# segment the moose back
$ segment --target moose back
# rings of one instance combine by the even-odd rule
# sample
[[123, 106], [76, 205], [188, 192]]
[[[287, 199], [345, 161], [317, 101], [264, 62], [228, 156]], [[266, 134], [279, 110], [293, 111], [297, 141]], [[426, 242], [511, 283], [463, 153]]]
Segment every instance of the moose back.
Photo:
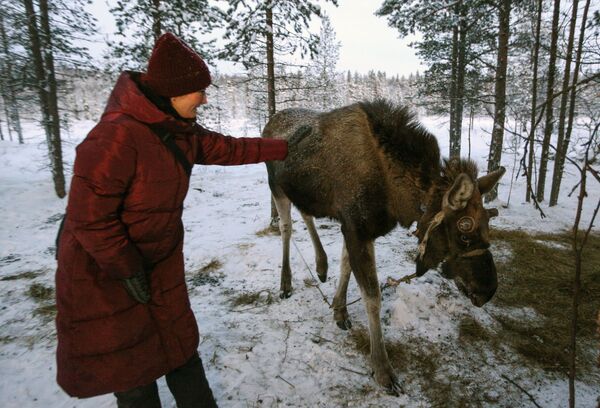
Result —
[[327, 277], [327, 258], [315, 229], [313, 217], [330, 217], [340, 222], [344, 241], [341, 262], [341, 278], [333, 301], [334, 319], [340, 328], [347, 329], [351, 325], [346, 305], [346, 295], [349, 278], [353, 274], [359, 286], [368, 316], [372, 367], [377, 382], [397, 395], [402, 390], [387, 357], [380, 321], [381, 298], [374, 254], [374, 239], [388, 233], [399, 224], [407, 229], [416, 220], [419, 251], [416, 261], [416, 272], [418, 277], [441, 263], [443, 276], [454, 280], [458, 288], [476, 306], [481, 306], [491, 299], [497, 288], [496, 268], [490, 251], [488, 221], [497, 211], [483, 209], [482, 195], [491, 189], [505, 172], [504, 167], [478, 178], [476, 165], [470, 161], [457, 159], [441, 161], [438, 140], [418, 123], [406, 107], [393, 105], [383, 99], [372, 102], [362, 102], [323, 113], [304, 109], [286, 109], [274, 115], [263, 130], [263, 137], [288, 139], [289, 155], [284, 161], [267, 163], [270, 188], [280, 217], [279, 222], [283, 246], [281, 277], [281, 297], [289, 297], [292, 292], [289, 247], [292, 229], [291, 203], [298, 208], [306, 224], [315, 249], [318, 276], [323, 283]]

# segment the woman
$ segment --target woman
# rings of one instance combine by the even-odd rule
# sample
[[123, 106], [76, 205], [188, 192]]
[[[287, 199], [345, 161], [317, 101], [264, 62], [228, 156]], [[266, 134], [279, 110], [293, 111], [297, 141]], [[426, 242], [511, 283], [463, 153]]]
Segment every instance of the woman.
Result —
[[58, 347], [57, 351], [58, 383], [69, 395], [83, 398], [114, 392], [119, 407], [161, 407], [155, 380], [164, 375], [179, 407], [209, 407], [216, 406], [197, 351], [199, 336], [195, 318], [190, 307], [184, 276], [182, 209], [189, 184], [187, 169], [191, 163], [205, 164], [236, 165], [284, 159], [287, 154], [287, 142], [257, 138], [232, 138], [204, 129], [195, 122], [197, 108], [207, 102], [205, 90], [211, 83], [210, 73], [202, 58], [174, 35], [166, 33], [157, 40], [145, 74], [124, 72], [117, 81], [101, 120], [77, 148], [66, 218], [59, 240], [58, 263], [56, 278]]

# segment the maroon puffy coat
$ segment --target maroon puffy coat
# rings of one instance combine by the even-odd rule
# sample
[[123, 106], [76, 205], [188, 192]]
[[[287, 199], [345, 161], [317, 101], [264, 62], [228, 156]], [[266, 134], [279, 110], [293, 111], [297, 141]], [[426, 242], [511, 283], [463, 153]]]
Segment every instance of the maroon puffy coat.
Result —
[[[235, 165], [283, 159], [287, 153], [286, 142], [256, 138], [231, 138], [205, 129], [196, 124], [180, 120], [159, 110], [140, 90], [130, 73], [123, 73], [116, 84], [101, 121], [78, 147], [69, 197], [66, 220], [59, 244], [56, 284], [58, 346], [57, 351], [58, 383], [71, 396], [88, 397], [111, 392], [128, 390], [149, 383], [185, 363], [197, 351], [199, 336], [196, 321], [190, 306], [184, 274], [182, 209], [189, 184], [187, 175], [178, 161], [146, 124], [158, 125], [170, 132], [190, 163]], [[128, 295], [121, 280], [143, 269], [151, 269], [151, 302], [146, 305], [138, 303]]]

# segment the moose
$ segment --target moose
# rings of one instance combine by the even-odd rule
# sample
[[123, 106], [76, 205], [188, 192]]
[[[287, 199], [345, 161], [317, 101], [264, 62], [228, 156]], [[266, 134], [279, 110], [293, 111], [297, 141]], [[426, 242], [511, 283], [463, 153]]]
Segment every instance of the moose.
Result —
[[320, 112], [304, 109], [285, 109], [272, 116], [262, 132], [262, 137], [288, 139], [289, 155], [284, 161], [267, 163], [268, 181], [279, 216], [279, 225], [283, 246], [280, 295], [283, 299], [291, 295], [292, 289], [289, 249], [292, 230], [291, 204], [298, 208], [306, 225], [315, 249], [317, 274], [322, 282], [326, 282], [328, 266], [327, 258], [315, 227], [314, 218], [329, 217], [340, 222], [344, 241], [341, 260], [341, 276], [333, 301], [334, 319], [339, 327], [345, 330], [351, 327], [347, 307], [346, 293], [351, 272], [357, 281], [367, 313], [370, 338], [370, 358], [376, 381], [396, 396], [402, 390], [386, 353], [380, 320], [381, 296], [376, 270], [374, 240], [390, 232], [398, 224], [406, 228], [417, 222], [418, 253], [416, 261], [416, 275], [420, 276], [441, 264], [442, 277], [453, 280], [458, 288], [475, 306], [480, 307], [492, 298], [497, 288], [497, 275], [490, 247], [488, 221], [498, 210], [483, 208], [482, 195], [493, 188], [505, 172], [503, 167], [478, 178], [476, 165], [470, 160], [453, 159], [441, 161], [437, 139], [421, 126], [407, 107], [395, 105], [384, 100], [357, 103], [327, 112]]

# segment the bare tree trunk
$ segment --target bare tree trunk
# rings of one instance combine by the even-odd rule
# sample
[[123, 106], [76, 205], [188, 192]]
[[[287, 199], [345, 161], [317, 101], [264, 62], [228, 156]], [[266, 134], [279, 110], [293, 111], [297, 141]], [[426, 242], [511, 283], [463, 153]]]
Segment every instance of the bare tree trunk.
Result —
[[[573, 76], [573, 85], [570, 91], [570, 98], [567, 129], [563, 141], [557, 145], [557, 151], [556, 155], [550, 205], [552, 205], [552, 198], [554, 193], [557, 201], [560, 190], [564, 168], [565, 161], [572, 132], [575, 113], [575, 104], [577, 89], [577, 84], [581, 63], [582, 54], [588, 14], [591, 0], [587, 0], [585, 5], [580, 28], [580, 32], [574, 71]], [[573, 7], [576, 8], [576, 2], [574, 2]], [[567, 93], [563, 85], [563, 92]]]
[[594, 138], [600, 126], [596, 127], [590, 136], [584, 158], [584, 162], [580, 170], [580, 186], [575, 220], [573, 228], [572, 246], [575, 256], [575, 271], [573, 283], [573, 301], [570, 338], [569, 369], [569, 408], [575, 408], [575, 402], [576, 357], [577, 343], [578, 315], [578, 311], [581, 283], [582, 259], [582, 253], [594, 224], [594, 222], [600, 208], [600, 199], [598, 202], [587, 229], [580, 239], [579, 228], [584, 201], [587, 196], [586, 186], [587, 176], [587, 172], [589, 168], [589, 152]]
[[0, 117], [0, 141], [4, 141], [4, 135], [2, 127], [2, 121]]
[[533, 63], [532, 97], [531, 112], [531, 119], [530, 132], [527, 143], [528, 147], [527, 179], [526, 200], [529, 203], [531, 199], [531, 191], [533, 191], [532, 182], [532, 175], [534, 171], [534, 145], [536, 125], [536, 116], [538, 76], [538, 67], [540, 43], [541, 20], [543, 4], [543, 0], [537, 0], [537, 12], [535, 34], [535, 43], [532, 63]]
[[273, 24], [273, 19], [272, 4], [268, 1], [266, 12], [266, 23], [267, 27], [266, 40], [267, 73], [267, 101], [269, 118], [276, 113], [275, 90], [274, 53]]
[[571, 64], [573, 57], [573, 50], [578, 7], [578, 0], [572, 0], [572, 13], [571, 17], [567, 49], [562, 88], [562, 92], [558, 124], [558, 131], [557, 146], [554, 164], [552, 183], [549, 204], [549, 206], [556, 206], [558, 199], [561, 173], [559, 169], [561, 161], [562, 146], [564, 142], [565, 130], [565, 124], [567, 112], [567, 106], [569, 99], [569, 94], [568, 89], [570, 84]]
[[[57, 196], [61, 198], [66, 195], [60, 138], [60, 130], [56, 100], [56, 82], [54, 76], [50, 34], [49, 29], [47, 0], [40, 0], [40, 7], [42, 30], [45, 41], [46, 57], [42, 52], [42, 43], [40, 39], [40, 33], [32, 0], [23, 0], [26, 12], [31, 49], [35, 67], [36, 79], [47, 142], [54, 185]], [[46, 67], [51, 71], [46, 73]]]
[[152, 0], [153, 5], [152, 14], [153, 19], [152, 26], [152, 30], [154, 37], [155, 42], [162, 34], [162, 27], [160, 9], [161, 0]]
[[52, 34], [50, 29], [48, 0], [39, 0], [40, 10], [40, 20], [44, 41], [44, 59], [48, 88], [48, 108], [50, 116], [52, 134], [51, 139], [53, 147], [52, 151], [53, 173], [53, 177], [57, 195], [61, 198], [66, 195], [64, 173], [60, 121], [58, 105], [58, 94], [53, 55]]
[[470, 117], [468, 133], [468, 159], [472, 158], [471, 157], [471, 133], [473, 128], [474, 118], [474, 107], [475, 106], [471, 105], [470, 110]]
[[555, 77], [555, 68], [557, 53], [557, 47], [559, 27], [560, 5], [560, 0], [554, 0], [554, 7], [551, 42], [548, 73], [546, 105], [546, 118], [539, 170], [538, 184], [537, 189], [537, 200], [540, 202], [544, 200], [546, 175], [549, 156], [549, 151], [550, 141], [553, 129], [553, 97]]
[[462, 123], [463, 119], [465, 84], [465, 78], [467, 30], [467, 25], [464, 7], [461, 7], [460, 15], [458, 49], [456, 82], [456, 91], [454, 140], [454, 148], [451, 152], [451, 157], [460, 157], [461, 153]]
[[[458, 61], [459, 25], [457, 22], [453, 27], [451, 62], [451, 73], [449, 97], [450, 101], [450, 118], [449, 141], [449, 157], [460, 157], [460, 140], [456, 142], [457, 122], [456, 118], [457, 116], [457, 89]], [[458, 16], [458, 4], [455, 7], [455, 15]], [[457, 152], [457, 145], [458, 147], [458, 155]]]
[[14, 81], [13, 70], [10, 55], [9, 45], [4, 23], [4, 19], [2, 13], [0, 13], [0, 40], [3, 51], [3, 53], [6, 57], [4, 61], [2, 61], [2, 68], [3, 84], [1, 92], [5, 105], [7, 127], [11, 141], [13, 132], [17, 134], [17, 138], [20, 144], [24, 143], [23, 135], [20, 120], [17, 99], [14, 87]]
[[[11, 128], [10, 118], [9, 103], [9, 98], [7, 94], [6, 85], [4, 81], [0, 81], [0, 94], [2, 97], [4, 108], [4, 112], [6, 120], [6, 125], [8, 133], [9, 139], [12, 143], [13, 140]], [[4, 140], [4, 138], [1, 139]]]
[[[266, 15], [266, 23], [267, 27], [266, 40], [267, 74], [267, 101], [269, 118], [276, 113], [275, 88], [274, 53], [273, 24], [273, 19], [272, 4], [270, 0], [267, 2]], [[271, 198], [271, 227], [276, 227], [278, 220], [278, 213], [272, 197]]]
[[[495, 107], [494, 122], [488, 162], [488, 173], [495, 170], [501, 165], [501, 160], [506, 112], [506, 90], [508, 58], [508, 45], [510, 33], [510, 22], [511, 0], [502, 0], [499, 9], [499, 22], [498, 49], [495, 88]], [[497, 189], [497, 185], [486, 195], [486, 202], [496, 199], [498, 194]]]

